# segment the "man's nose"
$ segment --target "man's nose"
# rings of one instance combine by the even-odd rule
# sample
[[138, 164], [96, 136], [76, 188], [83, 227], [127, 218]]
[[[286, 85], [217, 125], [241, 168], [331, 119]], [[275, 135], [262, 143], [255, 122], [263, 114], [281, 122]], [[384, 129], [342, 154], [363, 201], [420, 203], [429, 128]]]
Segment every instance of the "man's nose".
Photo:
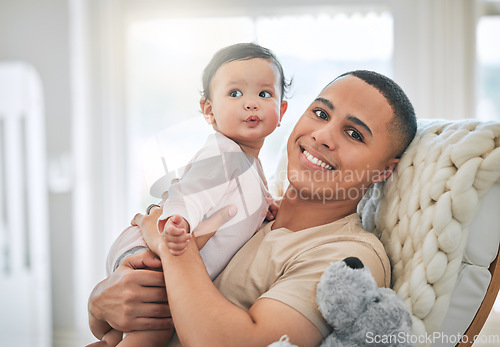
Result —
[[337, 146], [335, 140], [335, 138], [333, 128], [332, 130], [330, 126], [323, 126], [322, 128], [315, 130], [312, 134], [313, 139], [319, 144], [326, 147], [331, 150], [334, 150]]

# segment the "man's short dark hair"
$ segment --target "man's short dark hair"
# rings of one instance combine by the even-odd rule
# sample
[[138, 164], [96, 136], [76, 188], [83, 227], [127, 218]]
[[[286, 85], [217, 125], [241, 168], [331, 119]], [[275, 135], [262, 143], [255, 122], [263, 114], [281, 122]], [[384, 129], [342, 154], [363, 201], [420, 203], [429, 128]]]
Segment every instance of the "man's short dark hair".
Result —
[[388, 125], [388, 131], [393, 134], [397, 134], [396, 155], [397, 159], [401, 156], [413, 139], [417, 130], [417, 122], [414, 109], [408, 97], [399, 85], [391, 79], [377, 72], [364, 70], [357, 70], [345, 73], [337, 77], [334, 81], [345, 76], [352, 75], [362, 80], [376, 88], [386, 99], [393, 110], [394, 116], [392, 120]]
[[237, 43], [223, 48], [216, 53], [205, 68], [202, 77], [202, 95], [205, 99], [210, 99], [210, 84], [216, 72], [223, 64], [234, 61], [246, 60], [258, 58], [266, 59], [272, 62], [277, 68], [280, 75], [281, 99], [283, 99], [290, 85], [290, 84], [285, 78], [282, 66], [281, 64], [272, 51], [257, 44], [253, 43]]

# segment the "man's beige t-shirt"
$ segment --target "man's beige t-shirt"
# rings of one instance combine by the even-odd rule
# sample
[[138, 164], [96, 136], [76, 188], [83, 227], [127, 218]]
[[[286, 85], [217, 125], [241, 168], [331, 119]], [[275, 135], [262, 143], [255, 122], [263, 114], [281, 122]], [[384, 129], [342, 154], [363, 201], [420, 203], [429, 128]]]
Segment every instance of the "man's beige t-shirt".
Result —
[[223, 295], [230, 301], [246, 311], [260, 298], [270, 298], [281, 302], [295, 309], [308, 319], [327, 337], [331, 330], [316, 306], [316, 286], [326, 268], [333, 262], [340, 261], [348, 257], [357, 257], [368, 267], [379, 286], [390, 286], [390, 264], [384, 248], [376, 236], [363, 230], [358, 214], [352, 214], [334, 222], [294, 232], [284, 228], [271, 230], [273, 222], [267, 223], [240, 249], [214, 283]]

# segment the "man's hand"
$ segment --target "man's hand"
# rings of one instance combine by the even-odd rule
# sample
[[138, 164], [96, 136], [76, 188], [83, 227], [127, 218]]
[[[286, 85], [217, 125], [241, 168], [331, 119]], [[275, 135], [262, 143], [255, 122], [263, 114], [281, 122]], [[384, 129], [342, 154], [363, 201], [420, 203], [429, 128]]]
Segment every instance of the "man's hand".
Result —
[[[136, 330], [156, 330], [165, 329], [173, 326], [168, 303], [163, 274], [161, 270], [161, 263], [151, 251], [144, 251], [125, 258], [118, 268], [106, 279], [98, 284], [94, 289], [89, 299], [89, 316], [91, 330], [97, 338], [101, 338], [109, 330], [109, 326], [117, 330], [126, 332]], [[109, 325], [106, 330], [106, 321]]]
[[238, 211], [237, 207], [233, 205], [228, 206], [224, 207], [213, 214], [209, 218], [205, 220], [200, 221], [195, 229], [192, 233], [197, 237], [202, 236], [208, 234], [212, 234], [216, 232], [220, 227], [236, 216]]
[[275, 202], [274, 202], [270, 204], [266, 217], [266, 220], [271, 221], [275, 219], [277, 215], [279, 209], [279, 205]]

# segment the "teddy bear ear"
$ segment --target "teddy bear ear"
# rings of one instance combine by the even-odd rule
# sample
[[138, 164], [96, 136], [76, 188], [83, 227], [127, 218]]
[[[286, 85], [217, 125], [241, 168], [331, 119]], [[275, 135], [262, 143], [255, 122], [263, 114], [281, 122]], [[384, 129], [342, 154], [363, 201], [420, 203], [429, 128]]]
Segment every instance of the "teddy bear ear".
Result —
[[364, 266], [360, 259], [356, 257], [348, 257], [343, 260], [346, 264], [348, 266], [353, 269], [362, 269]]

